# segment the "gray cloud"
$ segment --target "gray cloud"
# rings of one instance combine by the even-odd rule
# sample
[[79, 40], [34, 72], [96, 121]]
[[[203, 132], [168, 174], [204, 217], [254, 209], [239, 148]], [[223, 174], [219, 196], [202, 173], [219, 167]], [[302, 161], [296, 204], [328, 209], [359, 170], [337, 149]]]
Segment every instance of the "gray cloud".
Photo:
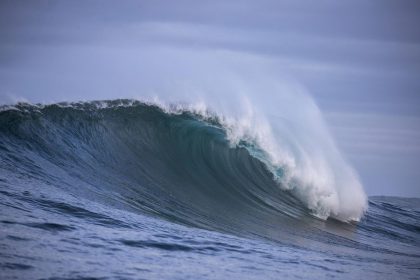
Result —
[[[338, 143], [358, 170], [370, 194], [420, 195], [420, 175], [415, 170], [420, 164], [419, 138], [420, 96], [420, 34], [419, 28], [420, 8], [419, 1], [321, 1], [304, 3], [295, 1], [58, 1], [0, 1], [0, 104], [24, 100], [35, 102], [52, 102], [65, 100], [98, 99], [121, 97], [134, 97], [143, 92], [153, 90], [156, 84], [190, 75], [210, 76], [212, 70], [224, 67], [224, 63], [254, 68], [258, 71], [260, 63], [279, 77], [292, 79], [304, 85], [312, 94], [324, 113]], [[208, 65], [214, 69], [198, 69], [203, 65]]]

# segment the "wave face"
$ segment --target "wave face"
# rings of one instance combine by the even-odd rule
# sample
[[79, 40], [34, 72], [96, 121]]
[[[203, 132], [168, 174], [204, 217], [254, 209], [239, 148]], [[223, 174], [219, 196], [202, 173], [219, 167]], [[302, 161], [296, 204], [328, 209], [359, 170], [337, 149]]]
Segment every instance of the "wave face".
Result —
[[[183, 265], [182, 278], [250, 278], [278, 279], [279, 275], [286, 277], [306, 278], [304, 271], [311, 271], [315, 277], [336, 276], [346, 272], [354, 279], [360, 271], [373, 278], [383, 277], [382, 271], [391, 279], [402, 273], [409, 278], [418, 274], [419, 218], [418, 200], [375, 198], [369, 202], [370, 209], [364, 218], [366, 198], [355, 176], [334, 152], [324, 156], [318, 155], [326, 149], [320, 146], [314, 153], [304, 153], [314, 145], [307, 146], [300, 135], [279, 126], [272, 126], [251, 114], [238, 118], [212, 111], [202, 104], [161, 105], [129, 100], [43, 105], [19, 104], [2, 108], [0, 112], [0, 194], [2, 231], [0, 235], [0, 264], [7, 277], [28, 278], [62, 277], [66, 278], [103, 277], [137, 278], [139, 273], [152, 279], [173, 278], [175, 270], [169, 268], [167, 262]], [[309, 143], [319, 143], [313, 133]], [[276, 138], [279, 132], [285, 133], [283, 139]], [[308, 171], [324, 170], [320, 175]], [[331, 158], [333, 166], [326, 163]]]
[[[322, 160], [307, 158], [303, 165], [299, 167], [299, 155], [290, 154], [290, 149], [283, 151], [276, 145], [269, 127], [262, 123], [252, 124], [252, 119], [230, 119], [213, 112], [202, 106], [179, 105], [159, 106], [131, 100], [112, 101], [41, 106], [20, 104], [13, 110], [4, 111], [2, 130], [13, 137], [2, 140], [8, 148], [16, 150], [16, 145], [27, 154], [41, 159], [48, 165], [60, 169], [71, 176], [106, 191], [114, 191], [126, 197], [136, 194], [138, 205], [145, 211], [200, 226], [215, 227], [210, 221], [224, 213], [247, 211], [255, 212], [256, 219], [261, 219], [260, 213], [293, 217], [311, 214], [322, 219], [330, 217], [345, 221], [358, 221], [365, 210], [363, 194], [360, 187], [353, 177], [345, 178], [351, 182], [337, 182], [327, 165]], [[332, 184], [345, 183], [350, 189], [345, 191], [346, 197], [340, 197], [342, 190]], [[54, 177], [46, 166], [39, 166], [44, 170], [39, 176]], [[305, 166], [312, 163], [322, 165], [317, 167]], [[115, 186], [124, 186], [123, 191]], [[319, 170], [321, 174], [312, 174]], [[182, 209], [175, 209], [178, 204]]]

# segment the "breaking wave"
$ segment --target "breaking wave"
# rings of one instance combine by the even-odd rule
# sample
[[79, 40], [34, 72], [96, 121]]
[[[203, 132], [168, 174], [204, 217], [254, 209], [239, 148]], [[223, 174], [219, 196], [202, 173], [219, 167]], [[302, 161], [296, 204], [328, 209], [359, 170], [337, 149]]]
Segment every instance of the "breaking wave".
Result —
[[[0, 135], [6, 168], [69, 189], [85, 186], [84, 193], [94, 198], [122, 204], [162, 218], [185, 224], [204, 228], [225, 230], [230, 227], [251, 228], [278, 218], [293, 219], [332, 218], [342, 221], [359, 221], [366, 210], [366, 197], [356, 175], [340, 156], [333, 142], [326, 131], [315, 131], [297, 117], [302, 127], [293, 122], [293, 115], [286, 119], [283, 115], [269, 118], [254, 108], [251, 102], [246, 102], [241, 114], [226, 114], [202, 102], [193, 104], [179, 103], [148, 102], [132, 100], [114, 100], [44, 105], [33, 105], [21, 103], [13, 106], [4, 106], [1, 111]], [[246, 219], [238, 225], [234, 224], [246, 215]]]

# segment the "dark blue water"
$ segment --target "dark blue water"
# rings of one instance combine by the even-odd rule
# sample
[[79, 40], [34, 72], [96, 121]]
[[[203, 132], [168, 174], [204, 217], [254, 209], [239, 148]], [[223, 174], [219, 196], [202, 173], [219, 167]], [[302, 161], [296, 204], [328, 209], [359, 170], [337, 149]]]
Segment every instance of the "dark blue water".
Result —
[[120, 107], [110, 102], [106, 108], [99, 108], [97, 103], [39, 106], [21, 104], [12, 108], [3, 108], [0, 115], [0, 279], [282, 279], [366, 278], [371, 279], [420, 279], [420, 198], [370, 197], [368, 211], [359, 223], [344, 223], [333, 219], [319, 220], [293, 194], [280, 188], [264, 164], [250, 155], [244, 143], [235, 147], [228, 144], [225, 133], [216, 120], [203, 120], [189, 113], [169, 114], [154, 106], [136, 103]]

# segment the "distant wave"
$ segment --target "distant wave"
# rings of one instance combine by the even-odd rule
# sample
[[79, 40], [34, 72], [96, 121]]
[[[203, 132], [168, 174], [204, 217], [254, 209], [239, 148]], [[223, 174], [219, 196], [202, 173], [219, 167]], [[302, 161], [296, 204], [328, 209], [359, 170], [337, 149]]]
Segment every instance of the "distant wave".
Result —
[[[22, 103], [12, 106], [3, 106], [0, 114], [1, 148], [10, 154], [10, 169], [15, 164], [23, 166], [29, 176], [65, 185], [75, 186], [74, 180], [80, 180], [90, 185], [104, 196], [120, 200], [147, 213], [182, 223], [207, 228], [228, 227], [236, 214], [251, 213], [255, 221], [249, 221], [249, 226], [278, 217], [301, 219], [315, 216], [322, 219], [330, 217], [343, 221], [359, 221], [366, 208], [366, 199], [360, 185], [355, 178], [349, 177], [345, 188], [335, 185], [348, 175], [347, 170], [334, 170], [340, 166], [329, 165], [319, 159], [305, 159], [304, 164], [320, 164], [324, 166], [300, 166], [302, 154], [292, 154], [290, 148], [278, 144], [290, 138], [276, 139], [267, 123], [254, 121], [249, 118], [236, 119], [221, 115], [203, 105], [179, 104], [162, 105], [132, 100], [114, 100], [46, 105], [31, 105]], [[304, 172], [322, 170], [322, 174]]]

